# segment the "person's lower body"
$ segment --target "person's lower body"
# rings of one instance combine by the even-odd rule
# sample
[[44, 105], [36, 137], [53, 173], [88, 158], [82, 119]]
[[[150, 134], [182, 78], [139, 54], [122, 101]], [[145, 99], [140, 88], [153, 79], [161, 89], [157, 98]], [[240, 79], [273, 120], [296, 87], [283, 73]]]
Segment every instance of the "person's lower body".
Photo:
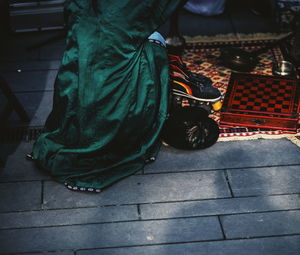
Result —
[[66, 48], [54, 86], [53, 108], [45, 123], [45, 132], [39, 136], [33, 147], [33, 152], [32, 156], [37, 166], [47, 172], [57, 181], [65, 184], [68, 189], [83, 191], [99, 191], [128, 176], [142, 170], [146, 163], [153, 160], [156, 156], [161, 144], [160, 133], [168, 114], [169, 82], [169, 66], [167, 52], [163, 41], [157, 33], [149, 35], [163, 24], [175, 9], [180, 0], [150, 0], [145, 4], [137, 0], [99, 1], [96, 9], [91, 7], [91, 2], [84, 0], [66, 0], [68, 32], [66, 42]]

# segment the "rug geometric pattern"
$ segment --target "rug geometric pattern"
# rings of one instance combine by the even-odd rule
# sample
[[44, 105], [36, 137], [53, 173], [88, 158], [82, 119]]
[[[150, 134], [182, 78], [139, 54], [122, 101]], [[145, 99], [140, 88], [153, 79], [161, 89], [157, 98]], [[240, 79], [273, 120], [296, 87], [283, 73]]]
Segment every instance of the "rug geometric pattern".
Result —
[[[208, 43], [208, 42], [189, 43], [182, 57], [183, 60], [189, 69], [194, 72], [204, 75], [212, 80], [214, 86], [219, 89], [223, 97], [226, 92], [230, 77], [232, 71], [228, 68], [222, 66], [219, 60], [219, 55], [220, 57], [222, 47], [229, 45], [239, 47], [250, 52], [254, 51], [266, 46], [268, 43], [272, 43], [275, 40], [262, 40], [256, 41], [250, 40], [252, 41], [232, 41]], [[271, 138], [279, 138], [286, 135], [292, 135], [294, 140], [300, 139], [300, 122], [296, 133], [290, 131], [266, 129], [267, 128], [245, 127], [240, 127], [236, 126], [232, 127], [228, 127], [220, 126], [220, 140], [228, 138], [228, 140], [239, 140], [238, 137], [247, 137], [251, 140], [251, 136], [261, 137], [265, 135], [277, 135]], [[249, 73], [263, 75], [272, 75], [272, 64], [275, 57], [277, 61], [283, 59], [282, 53], [279, 46], [276, 46], [258, 56], [259, 60], [258, 65]], [[219, 123], [220, 119], [220, 112], [216, 112], [209, 116]], [[234, 137], [237, 139], [232, 139]]]

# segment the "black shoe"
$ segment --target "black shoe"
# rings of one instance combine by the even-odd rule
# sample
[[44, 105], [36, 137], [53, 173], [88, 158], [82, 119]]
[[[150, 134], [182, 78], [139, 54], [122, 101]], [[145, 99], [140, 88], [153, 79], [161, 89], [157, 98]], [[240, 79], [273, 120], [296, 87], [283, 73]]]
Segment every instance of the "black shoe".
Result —
[[189, 70], [188, 69], [179, 56], [171, 54], [168, 54], [169, 59], [170, 71], [171, 71], [170, 75], [181, 75], [186, 79], [197, 84], [201, 84], [205, 86], [212, 86], [212, 80], [207, 77], [201, 74], [199, 74], [192, 72]]
[[186, 98], [204, 102], [214, 103], [221, 100], [221, 95], [220, 91], [216, 88], [212, 86], [206, 86], [201, 84], [197, 84], [195, 83], [179, 77], [171, 77], [171, 86], [173, 95], [185, 97]]

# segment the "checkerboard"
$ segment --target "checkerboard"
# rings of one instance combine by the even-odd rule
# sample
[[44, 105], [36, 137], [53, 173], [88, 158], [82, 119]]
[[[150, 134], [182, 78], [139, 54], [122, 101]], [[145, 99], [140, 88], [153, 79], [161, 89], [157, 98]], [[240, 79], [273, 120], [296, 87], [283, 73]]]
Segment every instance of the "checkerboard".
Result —
[[240, 73], [232, 73], [230, 79], [227, 91], [224, 99], [224, 103], [221, 112], [220, 125], [242, 126], [257, 127], [292, 130], [296, 130], [299, 117], [299, 101], [300, 85], [297, 79], [278, 77], [280, 76], [271, 76]]

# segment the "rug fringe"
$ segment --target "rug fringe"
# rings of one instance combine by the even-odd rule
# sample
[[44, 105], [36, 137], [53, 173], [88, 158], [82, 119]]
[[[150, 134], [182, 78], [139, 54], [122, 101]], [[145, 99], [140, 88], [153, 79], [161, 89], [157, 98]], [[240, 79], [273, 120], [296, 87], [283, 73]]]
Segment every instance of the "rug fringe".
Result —
[[300, 136], [291, 136], [286, 138], [291, 141], [293, 143], [299, 147], [300, 147]]
[[200, 36], [202, 35], [192, 37], [190, 36], [184, 36], [185, 39], [187, 43], [198, 43], [205, 42], [203, 43], [214, 42], [222, 42], [235, 41], [252, 40], [256, 40], [254, 41], [261, 40], [277, 40], [283, 38], [289, 34], [290, 33], [254, 33], [250, 34], [236, 33], [238, 34], [233, 33], [229, 33], [227, 34], [220, 34], [213, 36]]
[[299, 147], [300, 147], [300, 136], [297, 136], [295, 133], [294, 135], [288, 134], [279, 134], [275, 135], [265, 134], [257, 134], [249, 136], [240, 136], [238, 133], [237, 135], [225, 137], [219, 137], [218, 142], [238, 141], [254, 140], [261, 139], [280, 139], [285, 138], [287, 139]]

